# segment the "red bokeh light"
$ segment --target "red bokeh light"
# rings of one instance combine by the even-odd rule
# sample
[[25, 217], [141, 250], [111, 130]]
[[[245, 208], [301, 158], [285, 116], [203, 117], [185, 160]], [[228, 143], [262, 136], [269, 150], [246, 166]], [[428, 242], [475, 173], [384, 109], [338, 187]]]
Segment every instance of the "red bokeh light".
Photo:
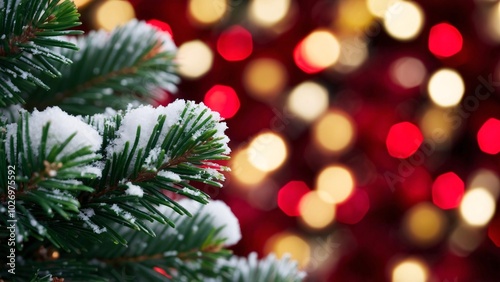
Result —
[[169, 24], [166, 23], [159, 20], [153, 19], [147, 21], [148, 24], [160, 30], [161, 31], [169, 33], [172, 38], [173, 38], [173, 33], [171, 28]]
[[277, 199], [279, 208], [286, 214], [289, 216], [300, 216], [299, 205], [300, 201], [304, 195], [311, 191], [309, 188], [304, 182], [300, 181], [290, 181], [279, 190]]
[[234, 26], [227, 30], [222, 33], [219, 37], [217, 43], [217, 49], [219, 53], [222, 57], [228, 61], [238, 61], [246, 59], [252, 53], [253, 47], [252, 35], [247, 30], [240, 26]]
[[323, 70], [325, 68], [321, 68], [313, 65], [308, 62], [306, 57], [303, 52], [303, 40], [295, 47], [293, 55], [294, 56], [294, 60], [296, 64], [300, 69], [306, 73], [310, 74], [319, 72]]
[[423, 136], [421, 132], [418, 127], [411, 123], [407, 122], [404, 122], [393, 125], [390, 129], [386, 139], [386, 143], [389, 154], [393, 157], [398, 158], [407, 158], [414, 154], [419, 148], [423, 141]]
[[355, 189], [350, 197], [346, 201], [341, 204], [337, 205], [336, 216], [337, 221], [348, 224], [355, 224], [361, 221], [368, 211], [370, 206], [369, 198], [367, 194], [364, 190], [360, 189]]
[[497, 247], [500, 247], [500, 217], [498, 217], [490, 222], [490, 224], [488, 228], [488, 236], [493, 242]]
[[172, 279], [172, 276], [171, 276], [162, 268], [156, 266], [152, 268], [154, 269], [153, 270], [162, 275], [170, 279]]
[[433, 184], [432, 189], [432, 195], [434, 204], [442, 209], [451, 209], [455, 208], [459, 206], [464, 194], [464, 182], [456, 174], [452, 172], [448, 172], [437, 177]]
[[240, 102], [238, 97], [234, 89], [228, 86], [220, 85], [215, 85], [205, 94], [204, 103], [211, 109], [218, 112], [223, 118], [227, 119], [232, 117], [236, 114], [240, 107]]
[[461, 33], [453, 26], [449, 24], [445, 23], [441, 23], [432, 27], [429, 34], [429, 39], [428, 46], [430, 51], [435, 55], [439, 57], [449, 57], [454, 55], [458, 53], [462, 48], [463, 43], [463, 39]]
[[480, 129], [477, 134], [478, 145], [483, 152], [494, 155], [500, 152], [500, 121], [494, 118], [490, 118], [484, 123]]

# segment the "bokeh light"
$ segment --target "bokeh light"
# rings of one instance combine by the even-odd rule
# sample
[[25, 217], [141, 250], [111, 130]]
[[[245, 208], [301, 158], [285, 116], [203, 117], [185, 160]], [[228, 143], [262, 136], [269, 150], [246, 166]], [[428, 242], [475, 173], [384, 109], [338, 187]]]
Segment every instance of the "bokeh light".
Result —
[[300, 267], [305, 267], [309, 262], [311, 255], [311, 249], [309, 243], [299, 236], [295, 234], [287, 232], [283, 232], [274, 235], [268, 239], [265, 245], [265, 254], [273, 253], [279, 258], [286, 254], [290, 255], [292, 259], [296, 260], [299, 264]]
[[494, 118], [490, 118], [482, 125], [477, 134], [477, 139], [479, 147], [482, 151], [488, 154], [494, 155], [500, 152], [500, 120]]
[[370, 200], [368, 194], [362, 189], [355, 189], [351, 194], [347, 199], [347, 200], [341, 203], [336, 206], [336, 213], [335, 218], [338, 222], [346, 224], [356, 224], [360, 222], [365, 216], [368, 212], [370, 208]]
[[427, 71], [423, 63], [418, 59], [411, 57], [402, 57], [393, 63], [390, 68], [390, 72], [392, 80], [397, 84], [405, 88], [411, 88], [416, 87], [421, 85], [427, 75]]
[[456, 126], [454, 126], [453, 120], [449, 118], [448, 114], [447, 109], [443, 108], [430, 104], [424, 110], [420, 119], [419, 125], [425, 138], [425, 139], [432, 140], [437, 149], [442, 149], [448, 147], [455, 136], [455, 132]]
[[232, 173], [231, 174], [238, 183], [247, 186], [252, 186], [256, 185], [260, 183], [264, 180], [266, 176], [266, 172], [258, 169], [251, 163], [249, 159], [250, 155], [247, 149], [243, 149], [233, 153], [230, 165]]
[[337, 27], [343, 31], [348, 32], [352, 31], [357, 32], [360, 30], [366, 29], [372, 22], [373, 18], [366, 4], [366, 0], [352, 0], [348, 1], [340, 1], [338, 7], [337, 17], [336, 19]]
[[329, 111], [324, 115], [314, 124], [313, 131], [313, 139], [318, 147], [326, 152], [335, 153], [342, 153], [353, 143], [356, 133], [354, 123], [348, 114], [338, 109]]
[[448, 172], [437, 177], [433, 184], [432, 189], [432, 195], [434, 204], [442, 209], [450, 209], [458, 207], [464, 195], [464, 182], [456, 174], [452, 172]]
[[484, 188], [496, 199], [498, 198], [500, 191], [500, 180], [497, 174], [491, 170], [485, 169], [479, 169], [473, 173], [470, 178], [470, 182], [467, 186], [471, 189], [476, 188]]
[[321, 191], [311, 191], [304, 195], [301, 199], [299, 204], [300, 216], [303, 223], [308, 227], [312, 229], [321, 229], [326, 227], [332, 223], [335, 217], [335, 206], [332, 204], [324, 201], [325, 196], [320, 194], [324, 193]]
[[483, 226], [487, 224], [490, 220], [495, 212], [496, 206], [495, 201], [493, 197], [486, 189], [482, 188], [475, 188], [467, 191], [463, 198], [460, 207], [460, 213], [462, 217], [466, 223], [472, 226]]
[[417, 246], [426, 247], [436, 244], [443, 236], [446, 229], [446, 218], [442, 211], [431, 204], [426, 202], [423, 202], [411, 208], [405, 215], [403, 221], [403, 229], [408, 239]]
[[320, 194], [325, 202], [338, 204], [344, 202], [351, 194], [354, 188], [354, 178], [352, 174], [349, 170], [342, 166], [336, 165], [331, 165], [321, 170], [316, 179], [316, 189], [325, 193]]
[[419, 259], [412, 258], [408, 258], [400, 262], [393, 268], [392, 275], [392, 282], [424, 282], [428, 281], [429, 275], [429, 271], [427, 265]]
[[318, 83], [307, 81], [298, 85], [293, 89], [288, 97], [287, 104], [289, 111], [302, 120], [307, 122], [311, 122], [315, 120], [327, 110], [329, 102], [328, 90]]
[[278, 193], [278, 199], [277, 197], [278, 206], [283, 212], [289, 216], [299, 216], [300, 214], [299, 208], [299, 204], [303, 196], [307, 194], [310, 190], [308, 186], [302, 181], [290, 181], [281, 188]]
[[204, 0], [189, 0], [188, 9], [188, 14], [195, 24], [204, 25], [210, 25], [215, 23], [221, 20], [226, 13], [228, 8], [227, 0], [212, 0], [208, 1]]
[[381, 18], [383, 18], [389, 7], [393, 5], [397, 0], [366, 0], [367, 7], [371, 14], [376, 17]]
[[394, 38], [400, 40], [411, 40], [418, 36], [423, 26], [424, 20], [424, 14], [419, 5], [414, 2], [404, 1], [395, 1], [387, 10], [384, 15], [383, 22], [384, 27], [388, 34]]
[[436, 105], [443, 107], [451, 107], [455, 106], [459, 104], [464, 94], [465, 90], [465, 86], [462, 78], [459, 73], [454, 70], [450, 69], [441, 69], [432, 74], [428, 84], [428, 92], [431, 99]]
[[449, 246], [451, 251], [455, 254], [462, 257], [466, 257], [473, 251], [477, 248], [483, 239], [484, 235], [475, 228], [464, 224], [459, 224], [451, 233], [449, 239]]
[[337, 63], [332, 67], [337, 71], [341, 73], [348, 73], [353, 71], [359, 67], [365, 62], [368, 57], [368, 49], [366, 41], [359, 37], [349, 37], [341, 40], [341, 48], [339, 60], [338, 59]]
[[239, 98], [233, 88], [223, 85], [214, 85], [205, 95], [204, 102], [208, 107], [214, 111], [218, 112], [222, 118], [228, 119], [233, 117], [237, 112], [239, 110], [240, 104]]
[[462, 48], [463, 43], [463, 39], [461, 33], [453, 26], [447, 23], [440, 23], [432, 27], [430, 31], [429, 36], [428, 46], [430, 51], [435, 55], [439, 57], [449, 57], [454, 55], [458, 53]]
[[316, 73], [334, 65], [338, 60], [340, 56], [341, 48], [339, 41], [334, 34], [327, 30], [320, 29], [312, 32], [297, 45], [294, 54], [294, 58], [298, 67], [307, 73]]
[[399, 158], [407, 158], [414, 154], [419, 148], [423, 141], [423, 136], [418, 127], [413, 124], [409, 122], [402, 122], [392, 126], [389, 131], [386, 140], [386, 145], [389, 153], [392, 157]]
[[211, 49], [203, 42], [198, 40], [193, 41], [185, 42], [179, 48], [177, 52], [177, 61], [179, 66], [178, 69], [179, 74], [185, 78], [195, 79], [200, 77], [207, 73], [212, 66], [213, 60], [213, 53]]
[[290, 0], [254, 0], [250, 3], [249, 10], [249, 15], [251, 20], [256, 24], [265, 27], [270, 27], [279, 23], [284, 19], [289, 11], [291, 5]]
[[259, 100], [266, 101], [274, 99], [277, 95], [281, 93], [286, 85], [288, 78], [287, 70], [285, 68], [282, 63], [274, 59], [268, 58], [262, 58], [251, 61], [245, 68], [243, 78], [243, 82], [246, 90], [255, 98]]
[[225, 59], [229, 61], [238, 61], [246, 59], [252, 52], [253, 48], [253, 44], [252, 37], [251, 33], [244, 28], [240, 26], [233, 26], [221, 34], [217, 42], [217, 49], [220, 55]]
[[75, 5], [79, 8], [80, 8], [84, 6], [90, 2], [92, 0], [74, 0]]
[[95, 20], [98, 27], [109, 31], [112, 30], [118, 26], [126, 23], [135, 17], [135, 12], [134, 8], [131, 3], [127, 1], [117, 0], [108, 0], [100, 3], [95, 9]]
[[284, 139], [279, 135], [275, 133], [271, 132], [264, 132], [255, 137], [250, 143], [248, 147], [249, 159], [252, 164], [257, 168], [265, 172], [270, 172], [275, 170], [279, 168], [285, 161], [287, 157], [288, 153], [287, 146]]

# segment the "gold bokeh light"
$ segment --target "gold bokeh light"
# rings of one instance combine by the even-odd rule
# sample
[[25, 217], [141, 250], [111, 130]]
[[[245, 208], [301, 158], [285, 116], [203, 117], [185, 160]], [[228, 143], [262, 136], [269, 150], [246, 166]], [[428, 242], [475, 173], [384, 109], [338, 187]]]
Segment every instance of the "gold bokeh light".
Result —
[[438, 242], [443, 237], [446, 226], [446, 217], [440, 209], [429, 203], [424, 202], [412, 207], [405, 215], [403, 223], [403, 229], [408, 239], [413, 243], [419, 246], [425, 247], [430, 246]]
[[96, 25], [100, 28], [110, 31], [117, 27], [117, 26], [122, 25], [128, 22], [135, 17], [135, 12], [133, 7], [131, 3], [127, 1], [117, 0], [108, 0], [100, 3], [95, 9], [95, 17]]
[[384, 15], [383, 22], [384, 28], [391, 37], [403, 41], [411, 40], [417, 37], [422, 29], [424, 21], [424, 14], [420, 6], [414, 2], [404, 1], [395, 1], [386, 11]]
[[465, 91], [465, 87], [464, 82], [461, 76], [457, 71], [450, 69], [441, 69], [432, 74], [428, 84], [428, 90], [429, 96], [433, 102], [437, 105], [441, 107], [451, 107], [455, 106], [459, 104], [463, 96]]
[[300, 218], [304, 224], [308, 227], [312, 229], [321, 229], [326, 227], [332, 223], [335, 217], [335, 206], [332, 204], [325, 201], [324, 198], [329, 196], [327, 195], [320, 195], [326, 192], [318, 191], [310, 191], [304, 196], [302, 198], [299, 205], [300, 214]]
[[[249, 10], [249, 16], [252, 21], [256, 24], [265, 27], [270, 27], [275, 25], [283, 21], [286, 17], [290, 9], [291, 4], [290, 0], [254, 0], [250, 3]], [[199, 0], [202, 1], [207, 1], [205, 0]]]
[[267, 58], [261, 58], [250, 62], [244, 70], [243, 78], [243, 82], [246, 90], [255, 98], [262, 101], [266, 101], [271, 100], [281, 93], [286, 85], [288, 78], [286, 68], [278, 60]]
[[427, 265], [419, 259], [413, 258], [409, 258], [402, 261], [395, 265], [392, 272], [392, 282], [427, 282], [429, 277], [429, 271]]
[[264, 172], [270, 172], [275, 170], [282, 166], [286, 159], [288, 154], [287, 146], [284, 139], [279, 135], [275, 133], [271, 132], [265, 132], [256, 136], [250, 143], [247, 150], [249, 162], [255, 167], [260, 170]]
[[185, 78], [194, 79], [198, 78], [202, 76], [208, 72], [212, 66], [213, 60], [213, 52], [206, 44], [199, 40], [195, 40], [193, 41], [189, 41], [184, 43], [179, 47], [176, 58], [179, 65], [178, 70], [180, 75]]
[[311, 249], [309, 243], [299, 236], [295, 234], [287, 232], [283, 232], [274, 235], [268, 239], [265, 245], [264, 250], [265, 254], [273, 253], [279, 258], [286, 254], [290, 255], [292, 259], [296, 260], [299, 264], [300, 267], [305, 267], [309, 262], [311, 255]]
[[221, 20], [226, 13], [228, 8], [227, 0], [209, 0], [211, 1], [203, 0], [190, 0], [188, 6], [188, 14], [193, 21], [197, 24], [202, 25], [210, 25], [215, 23]]
[[323, 196], [323, 200], [330, 203], [335, 204], [344, 202], [351, 194], [354, 188], [354, 178], [352, 174], [349, 170], [342, 166], [335, 165], [331, 165], [323, 169], [318, 175], [316, 181], [316, 189], [325, 193], [319, 196]]
[[327, 110], [329, 102], [329, 97], [327, 89], [323, 86], [315, 82], [307, 81], [298, 85], [293, 89], [288, 97], [287, 104], [289, 110], [296, 116], [306, 122], [311, 122], [315, 120]]
[[347, 149], [353, 142], [355, 138], [355, 129], [354, 124], [350, 116], [341, 110], [336, 109], [328, 112], [324, 115], [314, 124], [313, 131], [313, 139], [316, 145], [321, 149], [327, 152], [336, 153], [341, 153]]

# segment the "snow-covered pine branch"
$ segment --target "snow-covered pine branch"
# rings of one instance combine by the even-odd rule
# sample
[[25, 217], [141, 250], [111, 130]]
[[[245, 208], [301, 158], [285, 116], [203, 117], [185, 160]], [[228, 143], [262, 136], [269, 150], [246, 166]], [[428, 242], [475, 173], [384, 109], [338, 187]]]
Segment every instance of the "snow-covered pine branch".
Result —
[[[230, 150], [227, 144], [229, 140], [224, 133], [226, 127], [219, 115], [202, 104], [178, 100], [165, 107], [142, 106], [121, 111], [84, 117], [69, 115], [55, 106], [42, 111], [35, 111], [31, 114], [20, 109], [18, 122], [6, 124], [2, 142], [7, 157], [3, 161], [2, 167], [16, 164], [19, 187], [16, 197], [31, 208], [20, 214], [23, 239], [30, 235], [45, 236], [54, 244], [70, 250], [80, 251], [72, 240], [56, 239], [29, 227], [31, 218], [42, 223], [49, 229], [52, 222], [49, 218], [60, 216], [71, 225], [76, 222], [94, 237], [108, 237], [118, 243], [127, 244], [119, 234], [105, 232], [113, 220], [135, 230], [141, 230], [151, 235], [156, 235], [144, 222], [153, 221], [173, 225], [169, 217], [154, 206], [160, 205], [170, 208], [180, 214], [191, 214], [188, 210], [164, 193], [168, 191], [191, 198], [201, 203], [208, 203], [209, 196], [193, 186], [192, 181], [220, 187], [224, 177], [222, 173], [224, 166], [216, 165], [212, 161], [226, 159]], [[5, 205], [6, 190], [4, 186], [0, 196]]]

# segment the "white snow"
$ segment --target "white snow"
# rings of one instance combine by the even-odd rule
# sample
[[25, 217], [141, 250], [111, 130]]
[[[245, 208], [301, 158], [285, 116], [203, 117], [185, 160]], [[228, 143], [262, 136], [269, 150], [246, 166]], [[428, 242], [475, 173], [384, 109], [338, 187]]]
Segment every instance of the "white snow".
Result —
[[[59, 158], [87, 146], [94, 152], [100, 149], [102, 138], [96, 130], [89, 125], [85, 123], [79, 118], [66, 113], [57, 107], [51, 107], [42, 111], [34, 110], [29, 119], [29, 135], [31, 143], [31, 148], [35, 158], [38, 157], [39, 149], [41, 144], [42, 130], [45, 125], [50, 122], [50, 126], [46, 146], [46, 151], [49, 151], [56, 145], [62, 144], [70, 135], [76, 133], [76, 135], [62, 151], [58, 156]], [[14, 146], [16, 146], [17, 124], [11, 124], [7, 126], [7, 136], [6, 147], [8, 151], [8, 155], [10, 155], [10, 137], [14, 136]], [[24, 142], [24, 150], [27, 151], [28, 142]], [[23, 126], [23, 134], [25, 134], [25, 129], [26, 123]], [[26, 141], [26, 136], [23, 137]]]
[[[106, 227], [103, 227], [101, 228], [96, 224], [90, 220], [90, 217], [94, 214], [88, 211], [84, 212], [80, 211], [78, 215], [78, 217], [84, 221], [93, 231], [94, 233], [99, 234], [100, 234], [107, 231]], [[89, 214], [90, 214], [90, 216], [86, 215]]]
[[192, 214], [196, 214], [200, 212], [202, 216], [207, 214], [211, 217], [214, 228], [224, 227], [218, 235], [217, 234], [218, 238], [224, 238], [227, 240], [224, 242], [225, 246], [231, 246], [237, 243], [241, 238], [241, 233], [240, 226], [238, 220], [233, 213], [229, 207], [222, 201], [218, 200], [212, 201], [205, 205], [202, 204], [190, 199], [183, 199], [178, 202], [184, 207]]
[[171, 180], [175, 183], [179, 182], [181, 181], [181, 177], [177, 174], [173, 172], [169, 171], [161, 171], [156, 175], [163, 177], [167, 178], [167, 179]]
[[84, 176], [86, 174], [95, 174], [97, 178], [102, 176], [102, 171], [103, 167], [99, 167], [98, 164], [100, 163], [97, 163], [93, 165], [88, 165], [83, 167], [79, 170], [81, 174], [81, 176]]
[[124, 192], [128, 195], [135, 195], [133, 196], [143, 197], [144, 192], [142, 188], [140, 186], [132, 184], [133, 183], [129, 182], [125, 184], [127, 185], [128, 189]]

